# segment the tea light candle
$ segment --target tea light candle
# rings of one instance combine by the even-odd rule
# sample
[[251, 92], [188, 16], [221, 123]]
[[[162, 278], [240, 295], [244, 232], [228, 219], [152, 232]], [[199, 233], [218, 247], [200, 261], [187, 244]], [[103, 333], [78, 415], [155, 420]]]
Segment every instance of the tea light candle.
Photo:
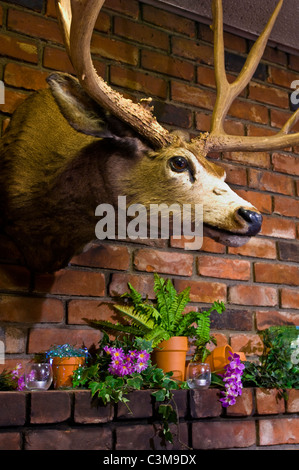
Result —
[[31, 390], [40, 390], [47, 389], [48, 387], [48, 381], [44, 381], [32, 380], [27, 383], [27, 388], [29, 388]]

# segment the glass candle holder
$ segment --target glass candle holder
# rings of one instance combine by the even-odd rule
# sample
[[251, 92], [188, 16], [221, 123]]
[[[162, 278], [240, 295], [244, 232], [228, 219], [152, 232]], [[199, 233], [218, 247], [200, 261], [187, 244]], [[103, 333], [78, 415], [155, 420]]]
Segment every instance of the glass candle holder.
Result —
[[211, 370], [209, 364], [198, 362], [190, 362], [187, 368], [186, 380], [189, 387], [193, 389], [208, 389], [211, 383]]
[[25, 368], [24, 380], [27, 390], [33, 391], [37, 391], [48, 390], [52, 382], [53, 378], [51, 365], [48, 363], [28, 363]]

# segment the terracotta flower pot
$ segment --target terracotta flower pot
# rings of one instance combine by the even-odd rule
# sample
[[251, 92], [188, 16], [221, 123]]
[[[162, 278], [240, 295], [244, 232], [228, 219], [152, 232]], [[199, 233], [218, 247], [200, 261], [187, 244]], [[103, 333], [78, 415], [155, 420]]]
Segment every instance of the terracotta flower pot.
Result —
[[85, 357], [54, 357], [52, 364], [53, 378], [54, 388], [56, 389], [68, 387], [72, 387], [72, 377], [73, 373], [77, 368], [85, 363]]
[[209, 364], [211, 369], [211, 372], [223, 372], [224, 370], [224, 366], [225, 366], [229, 363], [228, 359], [231, 352], [233, 355], [233, 350], [229, 345], [225, 345], [225, 346], [216, 347], [206, 359], [205, 362]]
[[177, 337], [173, 337], [166, 341], [161, 342], [154, 350], [152, 354], [152, 363], [157, 365], [157, 367], [162, 369], [165, 373], [172, 371], [173, 373], [173, 378], [184, 381], [185, 379], [186, 358], [186, 354], [188, 350], [188, 338], [183, 336], [179, 336]]

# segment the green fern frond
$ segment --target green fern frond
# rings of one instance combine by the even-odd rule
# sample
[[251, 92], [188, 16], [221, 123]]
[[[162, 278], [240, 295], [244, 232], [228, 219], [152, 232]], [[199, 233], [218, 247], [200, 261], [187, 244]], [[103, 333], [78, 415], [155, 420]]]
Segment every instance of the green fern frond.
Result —
[[128, 292], [122, 295], [121, 297], [125, 297], [130, 298], [135, 306], [137, 306], [143, 302], [142, 296], [129, 282], [128, 285], [130, 292]]
[[172, 324], [174, 319], [174, 311], [176, 310], [177, 302], [177, 293], [171, 281], [160, 278], [155, 272], [154, 277], [154, 290], [156, 295], [157, 303], [157, 309], [160, 313], [161, 317], [161, 322], [165, 327], [167, 329], [171, 329]]
[[187, 288], [179, 294], [177, 295], [177, 299], [175, 305], [175, 309], [173, 313], [173, 328], [174, 332], [179, 327], [185, 317], [182, 314], [187, 304], [189, 303], [190, 299], [189, 295], [190, 289], [191, 288]]
[[154, 329], [145, 335], [144, 334], [144, 339], [145, 339], [152, 342], [152, 346], [155, 347], [161, 342], [165, 340], [167, 340], [172, 336], [162, 328], [157, 327]]
[[114, 305], [114, 308], [120, 312], [121, 314], [130, 319], [131, 322], [136, 326], [142, 329], [143, 332], [151, 330], [154, 326], [154, 322], [152, 318], [151, 319], [149, 314], [145, 314], [141, 312], [136, 311], [136, 309], [132, 306]]
[[210, 341], [210, 317], [208, 313], [209, 312], [199, 313], [197, 320], [197, 325], [196, 332], [197, 336], [199, 339], [200, 344], [204, 344]]
[[94, 320], [84, 319], [84, 321], [92, 327], [98, 329], [107, 333], [111, 333], [120, 332], [126, 333], [134, 335], [140, 335], [140, 329], [131, 325], [125, 325], [118, 323], [113, 323], [108, 321], [102, 320]]

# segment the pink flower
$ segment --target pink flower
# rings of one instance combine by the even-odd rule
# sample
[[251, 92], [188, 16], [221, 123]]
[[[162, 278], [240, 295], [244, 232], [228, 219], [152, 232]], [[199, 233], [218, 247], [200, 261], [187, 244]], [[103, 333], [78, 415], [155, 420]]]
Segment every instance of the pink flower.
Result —
[[141, 372], [141, 371], [146, 369], [148, 365], [147, 362], [138, 361], [135, 365], [134, 369], [136, 373], [137, 372]]

